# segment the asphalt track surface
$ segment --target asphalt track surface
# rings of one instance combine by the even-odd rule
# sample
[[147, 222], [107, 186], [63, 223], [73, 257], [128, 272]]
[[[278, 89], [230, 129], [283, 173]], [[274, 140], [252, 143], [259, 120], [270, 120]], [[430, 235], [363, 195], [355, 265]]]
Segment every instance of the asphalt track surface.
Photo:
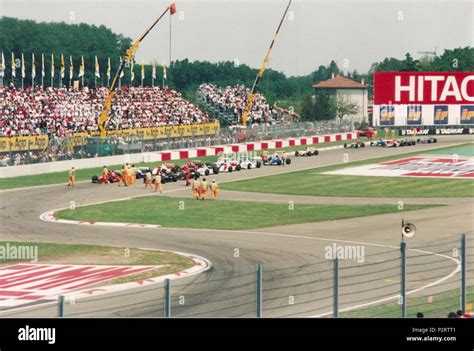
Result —
[[[71, 201], [83, 205], [135, 196], [160, 196], [145, 191], [141, 182], [128, 188], [82, 182], [70, 189], [65, 184], [5, 191], [0, 192], [0, 239], [30, 242], [49, 242], [67, 244], [90, 244], [161, 249], [192, 253], [208, 258], [214, 264], [211, 270], [196, 276], [172, 281], [172, 315], [194, 317], [255, 317], [255, 264], [263, 264], [263, 313], [268, 317], [329, 316], [332, 309], [332, 262], [324, 259], [325, 247], [334, 243], [342, 245], [364, 245], [366, 259], [363, 265], [354, 261], [341, 263], [340, 308], [350, 310], [386, 301], [395, 301], [399, 290], [399, 263], [400, 223], [403, 216], [417, 225], [417, 235], [409, 241], [409, 274], [408, 289], [413, 295], [458, 288], [459, 262], [449, 254], [458, 243], [459, 233], [474, 234], [474, 202], [472, 198], [426, 199], [377, 199], [310, 197], [268, 194], [250, 194], [221, 190], [220, 198], [234, 200], [307, 203], [345, 203], [349, 204], [372, 203], [443, 203], [447, 206], [415, 211], [341, 220], [281, 226], [244, 231], [173, 229], [166, 228], [150, 229], [82, 226], [44, 222], [38, 218], [45, 211], [68, 207]], [[66, 307], [66, 315], [74, 317], [163, 317], [163, 289], [160, 284], [80, 300]], [[439, 138], [439, 143], [405, 148], [336, 149], [321, 152], [317, 157], [293, 158], [291, 166], [284, 167], [265, 167], [255, 170], [220, 174], [215, 177], [219, 183], [341, 163], [345, 154], [349, 154], [349, 160], [354, 161], [436, 148], [473, 141], [472, 136], [448, 136]], [[0, 317], [55, 316], [57, 312], [56, 305], [43, 303], [28, 306], [16, 311], [2, 311]], [[165, 195], [191, 197], [191, 192], [182, 182], [164, 185]]]

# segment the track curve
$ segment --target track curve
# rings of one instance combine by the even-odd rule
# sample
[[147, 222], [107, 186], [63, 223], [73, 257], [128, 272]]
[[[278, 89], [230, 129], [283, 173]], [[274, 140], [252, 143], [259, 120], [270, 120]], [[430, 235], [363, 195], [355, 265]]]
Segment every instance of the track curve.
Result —
[[[314, 291], [324, 285], [331, 273], [329, 263], [324, 261], [323, 245], [328, 243], [317, 238], [333, 241], [342, 240], [373, 245], [367, 254], [375, 263], [398, 255], [400, 213], [343, 220], [265, 228], [251, 231], [224, 231], [157, 228], [151, 229], [96, 227], [84, 227], [40, 221], [40, 214], [52, 209], [67, 207], [71, 200], [78, 205], [119, 199], [131, 196], [151, 196], [140, 185], [130, 188], [80, 183], [73, 190], [61, 185], [11, 190], [0, 192], [0, 240], [6, 240], [105, 245], [127, 247], [145, 247], [194, 253], [210, 260], [214, 266], [210, 272], [177, 282], [173, 287], [173, 316], [253, 316], [255, 308], [255, 263], [263, 264], [265, 286], [272, 287], [264, 298], [267, 316], [308, 316], [322, 314], [328, 310], [325, 298], [315, 302]], [[473, 234], [474, 203], [472, 198], [450, 199], [445, 207], [426, 209], [410, 212], [410, 220], [416, 222], [419, 231], [412, 243], [456, 239], [460, 233]], [[130, 293], [111, 294], [104, 298], [91, 298], [68, 308], [68, 316], [131, 316], [162, 317], [162, 288], [157, 286], [133, 289]], [[473, 141], [472, 136], [440, 137], [438, 144], [419, 145], [408, 149], [385, 149], [377, 148], [328, 150], [313, 158], [294, 158], [291, 167], [281, 168], [266, 167], [256, 170], [221, 174], [216, 177], [219, 183], [340, 163], [344, 154], [349, 154], [352, 161], [373, 158]], [[53, 316], [56, 307], [39, 305], [17, 311], [3, 312], [0, 316]], [[358, 295], [374, 300], [377, 295], [390, 295], [394, 289], [388, 284], [373, 283], [374, 293], [360, 292], [347, 301], [348, 307], [357, 303]], [[165, 191], [190, 197], [190, 191], [179, 183], [165, 186]], [[439, 269], [448, 275], [456, 268], [454, 262]], [[298, 296], [299, 303], [292, 305], [284, 304], [288, 296]], [[360, 274], [366, 268], [353, 271]], [[312, 237], [317, 240], [309, 240], [302, 237]], [[284, 196], [279, 200], [286, 201]]]

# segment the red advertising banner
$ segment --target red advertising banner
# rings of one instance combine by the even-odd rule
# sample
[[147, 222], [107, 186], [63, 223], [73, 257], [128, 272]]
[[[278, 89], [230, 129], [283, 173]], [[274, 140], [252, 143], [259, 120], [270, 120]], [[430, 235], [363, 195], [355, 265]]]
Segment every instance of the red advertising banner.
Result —
[[447, 105], [474, 104], [474, 72], [374, 72], [374, 105], [397, 104], [419, 104], [424, 105], [429, 104], [442, 104]]

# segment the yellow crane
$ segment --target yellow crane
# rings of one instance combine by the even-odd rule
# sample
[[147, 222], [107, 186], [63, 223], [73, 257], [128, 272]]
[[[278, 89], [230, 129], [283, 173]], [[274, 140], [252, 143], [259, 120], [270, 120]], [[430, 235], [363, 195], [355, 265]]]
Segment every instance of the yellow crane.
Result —
[[135, 53], [138, 49], [142, 41], [156, 25], [169, 10], [172, 16], [176, 11], [176, 7], [174, 3], [173, 3], [166, 8], [166, 9], [149, 28], [147, 28], [137, 40], [133, 44], [126, 52], [123, 56], [121, 63], [109, 88], [108, 95], [106, 100], [101, 114], [99, 118], [98, 128], [99, 128], [101, 138], [106, 136], [105, 124], [108, 118], [108, 113], [110, 112], [113, 99], [117, 82], [127, 62], [131, 62]]
[[272, 50], [275, 42], [287, 13], [292, 2], [292, 0], [290, 0], [287, 6], [276, 31], [270, 46], [266, 54], [262, 65], [258, 73], [253, 85], [252, 89], [250, 93], [244, 110], [242, 114], [242, 125], [246, 128], [249, 113], [252, 107], [256, 92], [260, 81], [269, 62]]

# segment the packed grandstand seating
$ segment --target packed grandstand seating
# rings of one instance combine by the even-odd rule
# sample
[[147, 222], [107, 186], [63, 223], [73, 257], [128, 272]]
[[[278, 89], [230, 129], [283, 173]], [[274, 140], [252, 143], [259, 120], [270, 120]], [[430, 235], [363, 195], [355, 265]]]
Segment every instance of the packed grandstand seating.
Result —
[[[98, 127], [97, 122], [107, 94], [107, 88], [90, 89], [86, 87], [79, 90], [73, 90], [53, 88], [29, 88], [24, 89], [6, 88], [1, 92], [0, 105], [0, 136], [30, 136], [47, 134], [53, 137], [62, 138], [74, 132], [89, 131], [96, 131]], [[116, 93], [106, 127], [108, 130], [176, 125], [204, 123], [209, 121], [209, 117], [193, 104], [182, 98], [180, 93], [172, 90], [164, 90], [157, 87], [123, 87]]]
[[[222, 112], [231, 113], [239, 120], [245, 107], [250, 90], [242, 84], [237, 85], [233, 87], [229, 86], [223, 88], [219, 88], [212, 84], [206, 83], [200, 85], [197, 93], [205, 100], [207, 104], [211, 104], [217, 106]], [[249, 124], [258, 124], [265, 123], [270, 124], [276, 121], [278, 114], [269, 104], [264, 96], [260, 94], [256, 94], [253, 103], [249, 116]]]

